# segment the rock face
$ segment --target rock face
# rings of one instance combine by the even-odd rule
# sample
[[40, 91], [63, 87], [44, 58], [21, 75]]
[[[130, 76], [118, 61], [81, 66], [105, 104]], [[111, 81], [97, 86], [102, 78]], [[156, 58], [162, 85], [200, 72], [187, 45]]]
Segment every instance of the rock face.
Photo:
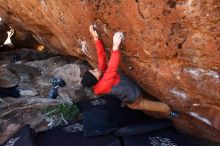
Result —
[[0, 46], [4, 43], [7, 38], [7, 31], [9, 31], [10, 30], [6, 23], [5, 24], [2, 20], [0, 23], [0, 36], [1, 34], [0, 42]]
[[[122, 47], [121, 68], [126, 74], [132, 78], [147, 92], [170, 105], [176, 110], [181, 111], [182, 115], [174, 121], [177, 127], [194, 135], [207, 138], [216, 141], [220, 141], [220, 81], [219, 77], [220, 67], [220, 0], [162, 0], [158, 1], [152, 0], [114, 0], [110, 1], [104, 0], [74, 0], [68, 1], [62, 0], [58, 1], [50, 0], [16, 0], [12, 1], [4, 0], [0, 0], [0, 15], [11, 26], [18, 30], [31, 33], [40, 42], [55, 52], [76, 56], [87, 61], [94, 66], [96, 65], [96, 53], [94, 44], [89, 33], [88, 28], [91, 23], [95, 22], [109, 53], [112, 43], [112, 37], [113, 33], [120, 30], [126, 33], [126, 39]], [[89, 49], [89, 56], [84, 55], [81, 50], [83, 44]]]

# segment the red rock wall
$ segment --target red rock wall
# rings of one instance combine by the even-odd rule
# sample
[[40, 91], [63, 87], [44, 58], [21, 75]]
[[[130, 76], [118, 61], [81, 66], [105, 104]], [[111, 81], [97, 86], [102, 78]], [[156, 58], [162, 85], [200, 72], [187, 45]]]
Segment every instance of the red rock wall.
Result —
[[[126, 33], [126, 40], [123, 44], [122, 49], [121, 68], [132, 78], [146, 91], [172, 106], [175, 109], [185, 113], [178, 119], [174, 120], [178, 128], [182, 129], [197, 136], [208, 138], [215, 141], [220, 141], [220, 81], [219, 77], [220, 67], [220, 0], [117, 0], [61, 0], [57, 1], [53, 0], [0, 0], [0, 15], [13, 27], [30, 32], [42, 43], [54, 51], [79, 57], [87, 60], [94, 66], [96, 62], [96, 56], [94, 44], [88, 30], [88, 26], [93, 22], [97, 25], [107, 48], [111, 48], [113, 32], [120, 30]], [[89, 57], [85, 56], [81, 51], [81, 42], [85, 41], [90, 53]]]

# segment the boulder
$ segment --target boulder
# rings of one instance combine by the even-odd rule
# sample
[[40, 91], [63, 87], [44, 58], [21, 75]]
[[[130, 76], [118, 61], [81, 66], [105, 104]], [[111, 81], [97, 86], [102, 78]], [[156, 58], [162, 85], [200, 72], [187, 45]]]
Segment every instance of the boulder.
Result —
[[[146, 0], [142, 1], [138, 0], [115, 0], [109, 1], [99, 0], [61, 1], [47, 0], [22, 0], [16, 1], [0, 0], [1, 5], [0, 10], [1, 17], [13, 28], [29, 32], [42, 44], [54, 52], [75, 56], [88, 61], [94, 68], [97, 64], [95, 45], [88, 30], [89, 24], [95, 23], [99, 31], [106, 46], [109, 55], [112, 45], [112, 37], [115, 32], [120, 30], [126, 33], [126, 39], [121, 47], [122, 56], [120, 65], [122, 70], [142, 87], [145, 91], [170, 105], [174, 109], [179, 111], [183, 116], [176, 120], [176, 127], [194, 135], [220, 142], [220, 81], [219, 77], [220, 67], [220, 20], [220, 0], [162, 0], [158, 1], [152, 0]], [[89, 52], [88, 56], [84, 54], [81, 49], [86, 46]]]

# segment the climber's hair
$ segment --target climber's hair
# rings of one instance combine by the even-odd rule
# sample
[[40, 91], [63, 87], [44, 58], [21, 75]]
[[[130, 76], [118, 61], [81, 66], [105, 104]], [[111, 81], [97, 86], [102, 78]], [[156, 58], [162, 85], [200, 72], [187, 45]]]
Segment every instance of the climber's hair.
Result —
[[98, 83], [98, 81], [96, 77], [89, 71], [86, 71], [88, 72], [84, 72], [86, 73], [84, 74], [82, 79], [81, 82], [82, 86], [85, 87], [91, 87]]

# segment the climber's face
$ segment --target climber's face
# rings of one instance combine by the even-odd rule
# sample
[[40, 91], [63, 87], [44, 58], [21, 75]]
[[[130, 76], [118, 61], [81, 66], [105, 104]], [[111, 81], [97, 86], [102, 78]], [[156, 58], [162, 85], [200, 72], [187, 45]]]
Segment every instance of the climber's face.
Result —
[[100, 71], [98, 68], [91, 70], [88, 71], [93, 74], [97, 79], [98, 81], [101, 77], [102, 73], [102, 71]]

